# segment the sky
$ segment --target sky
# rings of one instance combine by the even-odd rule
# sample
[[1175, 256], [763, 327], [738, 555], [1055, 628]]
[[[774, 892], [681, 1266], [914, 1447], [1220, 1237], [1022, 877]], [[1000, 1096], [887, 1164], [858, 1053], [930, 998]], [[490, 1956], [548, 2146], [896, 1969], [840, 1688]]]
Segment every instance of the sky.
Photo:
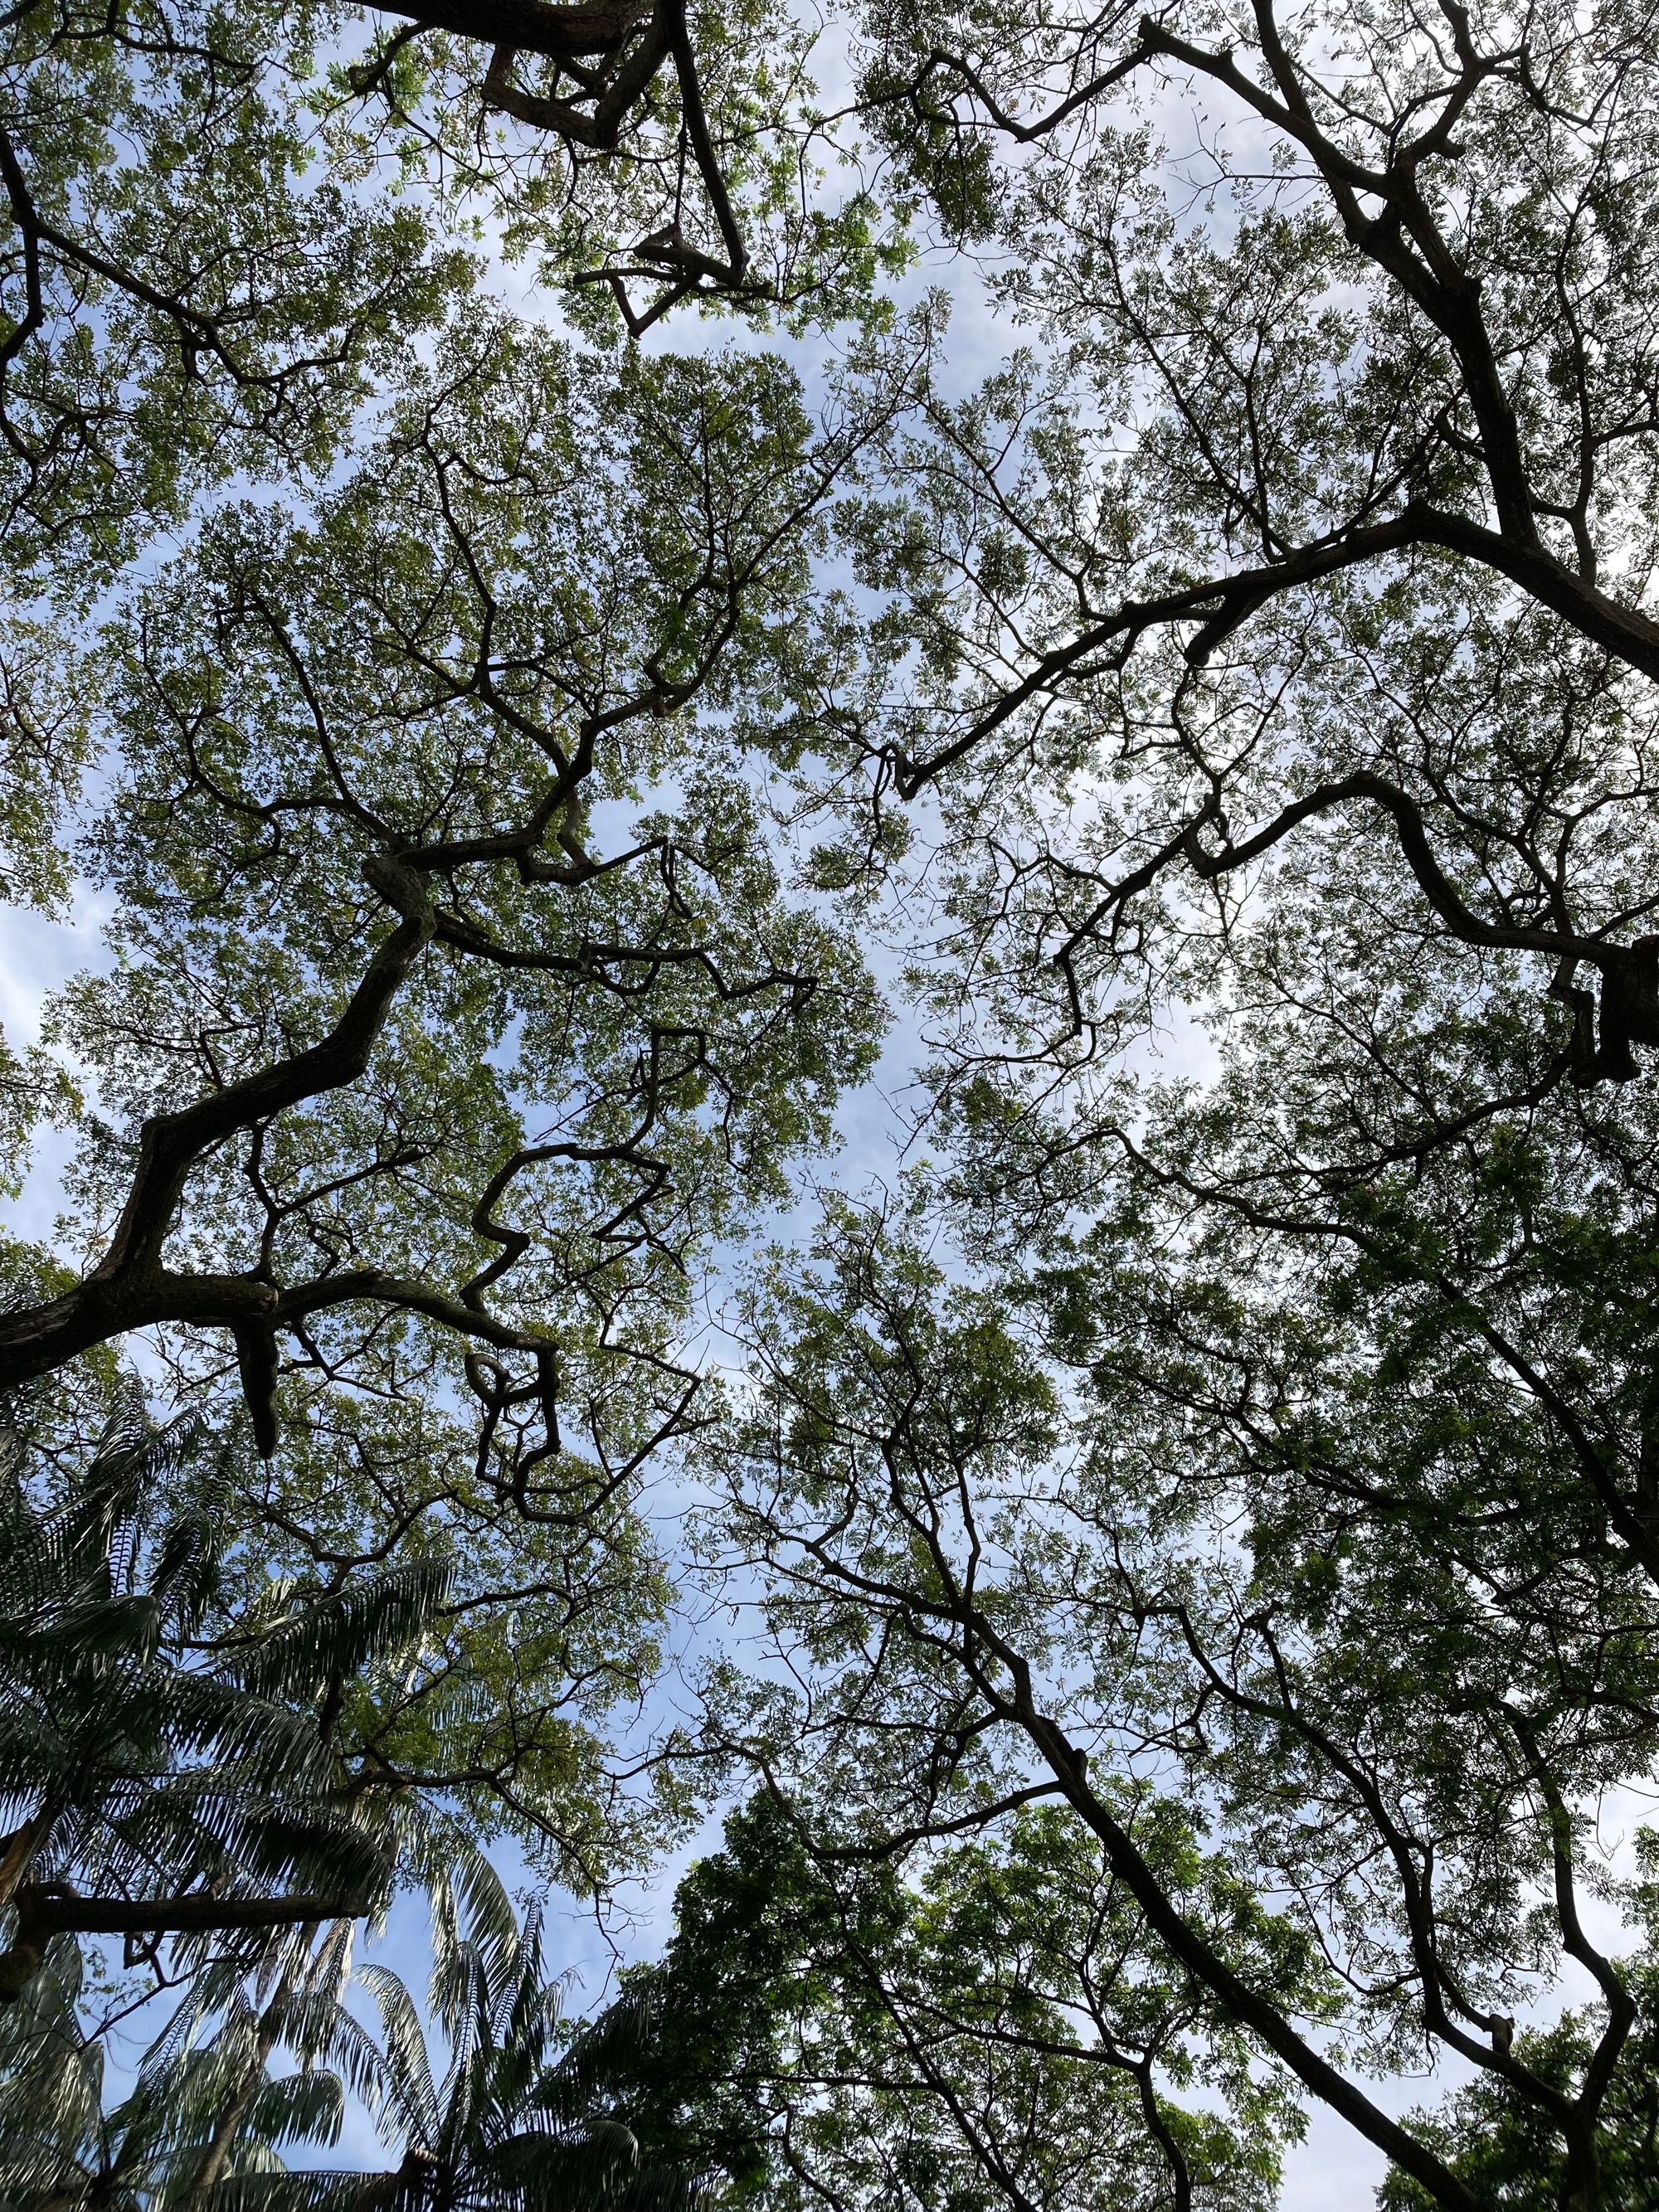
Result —
[[[14, 1045], [34, 1042], [46, 1000], [72, 973], [106, 958], [100, 933], [104, 917], [96, 897], [82, 884], [64, 921], [15, 910], [0, 911], [0, 1024]], [[904, 1094], [922, 1043], [915, 1022], [901, 1011], [873, 1078], [844, 1101], [838, 1117], [842, 1145], [832, 1169], [835, 1180], [853, 1190], [895, 1175], [905, 1115]], [[669, 1931], [672, 1884], [695, 1844], [663, 1868], [649, 1889], [629, 1898], [629, 1913], [605, 1931], [578, 1912], [550, 1914], [548, 1938], [552, 1965], [573, 1975], [573, 1997], [585, 2004], [600, 1996], [615, 1959], [653, 1956]], [[1368, 2203], [1384, 2163], [1346, 2124], [1316, 2108], [1306, 2140], [1289, 2154], [1282, 2200], [1286, 2212], [1347, 2212]], [[985, 287], [953, 258], [925, 258], [902, 289], [913, 299], [927, 285], [947, 281], [953, 295], [953, 320], [945, 364], [949, 381], [962, 392], [972, 389], [1018, 339], [1001, 321]], [[15, 1232], [32, 1238], [50, 1237], [58, 1204], [56, 1181], [69, 1141], [46, 1133], [34, 1172], [6, 1216]], [[368, 1950], [418, 1981], [427, 1952], [419, 1906], [407, 1899], [395, 1908], [386, 1937]], [[1396, 2080], [1376, 2088], [1377, 2100], [1396, 2114], [1437, 2098], [1450, 2077]], [[1607, 1842], [1613, 1863], [1625, 1863], [1629, 1827], [1651, 1809], [1632, 1798], [1610, 1808]], [[1165, 1073], [1202, 1072], [1203, 1048], [1195, 1040], [1174, 1035], [1164, 1042]], [[366, 2118], [357, 2112], [336, 2155], [341, 2163], [379, 2158]], [[802, 340], [790, 349], [808, 385], [821, 386], [825, 365], [816, 340]], [[534, 311], [518, 270], [503, 270], [502, 289]], [[1612, 1917], [1606, 1907], [1590, 1905], [1591, 1934], [1608, 1932]], [[684, 343], [682, 329], [661, 325], [652, 343]], [[1564, 1993], [1582, 2000], [1583, 1977], [1574, 1974]]]
[[[604, 2001], [617, 1965], [656, 1956], [672, 1932], [673, 1884], [694, 1856], [718, 1842], [718, 1811], [645, 1881], [629, 1885], [603, 1922], [572, 1899], [550, 1899], [544, 1933], [550, 1971], [568, 1975], [569, 2008], [580, 2012]], [[83, 884], [66, 919], [55, 922], [29, 913], [0, 912], [0, 1020], [14, 1044], [34, 1042], [46, 998], [76, 970], [104, 958], [100, 903]], [[833, 1162], [817, 1164], [839, 1186], [854, 1190], [894, 1176], [908, 1115], [906, 1094], [922, 1040], [902, 1006], [872, 1079], [844, 1099], [837, 1115], [842, 1148]], [[1310, 2112], [1307, 2137], [1287, 2154], [1281, 2199], [1284, 2212], [1355, 2212], [1369, 2204], [1387, 2162], [1346, 2124], [1316, 2105]], [[358, 1956], [389, 1964], [415, 1989], [423, 1984], [430, 1958], [422, 1903], [407, 1897], [394, 1905], [386, 1933], [362, 1945]], [[5, 1209], [10, 1225], [27, 1237], [49, 1236], [57, 1206], [56, 1173], [68, 1141], [48, 1134], [22, 1197]], [[1395, 2117], [1434, 2102], [1468, 2069], [1443, 2067], [1438, 2073], [1367, 2084], [1368, 2094]], [[1627, 1871], [1631, 1829], [1654, 1816], [1655, 1805], [1627, 1793], [1607, 1807], [1602, 1836], [1609, 1865]], [[317, 2164], [375, 2166], [383, 2154], [368, 2114], [354, 2103], [338, 2145], [316, 2157]], [[114, 2053], [116, 2075], [136, 2062], [155, 2023], [148, 2014], [127, 2028]], [[1167, 1072], [1202, 1072], [1202, 1048], [1176, 1035], [1164, 1040]], [[1585, 1906], [1589, 1933], [1618, 1947], [1616, 1914], [1593, 1899]], [[1560, 2001], [1583, 2002], [1590, 1995], [1587, 1977], [1570, 1964]], [[972, 349], [981, 361], [994, 356], [995, 330], [981, 324]], [[678, 1496], [671, 1487], [655, 1501], [666, 1524], [679, 1512]], [[528, 1878], [509, 1854], [500, 1869], [515, 1889]], [[804, 1228], [813, 1209], [805, 1196], [792, 1225]], [[792, 1221], [780, 1216], [775, 1231], [787, 1234]], [[1540, 2017], [1553, 2016], [1553, 2001], [1540, 2008]]]

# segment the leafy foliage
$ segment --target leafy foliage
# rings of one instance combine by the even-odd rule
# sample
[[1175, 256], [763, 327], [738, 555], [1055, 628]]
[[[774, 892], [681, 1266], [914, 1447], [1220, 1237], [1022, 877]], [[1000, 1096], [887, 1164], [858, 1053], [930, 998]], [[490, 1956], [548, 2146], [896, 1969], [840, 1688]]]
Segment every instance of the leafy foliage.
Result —
[[395, 1863], [345, 1796], [329, 1726], [330, 1686], [396, 1658], [417, 1640], [447, 1585], [443, 1570], [408, 1562], [334, 1600], [298, 1607], [278, 1599], [223, 1641], [199, 1638], [228, 1537], [210, 1476], [163, 1517], [161, 1483], [195, 1437], [191, 1420], [154, 1431], [135, 1398], [106, 1434], [67, 1504], [53, 1514], [37, 1505], [15, 1452], [7, 1474], [0, 1647], [7, 1832], [0, 1876], [15, 1931], [0, 1961], [0, 1999], [15, 2002], [43, 1966], [52, 1936], [105, 1932], [154, 1948], [170, 1931], [199, 1954], [207, 1937], [375, 1911], [388, 1894]]
[[[1, 1249], [0, 1376], [17, 1429], [0, 1574], [9, 2115], [38, 2082], [55, 2148], [14, 2166], [19, 2212], [59, 2202], [645, 2199], [653, 2157], [763, 2201], [938, 2208], [1264, 2202], [1300, 2099], [1321, 2099], [1392, 2160], [1397, 2203], [1640, 2202], [1649, 1973], [1584, 1908], [1638, 1909], [1591, 1846], [1598, 1804], [1652, 1780], [1659, 1510], [1649, 1055], [1659, 1043], [1654, 817], [1655, 33], [1640, 7], [1176, 0], [1156, 14], [920, 0], [808, 19], [761, 0], [414, 0], [401, 10], [30, 0], [0, 27], [0, 889], [45, 912], [92, 885], [109, 956], [55, 999], [42, 1044], [0, 1059], [0, 1176], [18, 1187], [34, 1129], [69, 1129], [64, 1223]], [[672, 1948], [598, 2025], [560, 2039], [534, 1926], [515, 1921], [484, 1847], [589, 1898], [757, 1778], [723, 1850], [688, 1875]], [[882, 1041], [877, 973], [927, 1031], [908, 1179], [752, 1267], [739, 1304], [753, 1370], [723, 1396], [698, 1332], [744, 1246], [790, 1212]], [[347, 2004], [343, 1929], [404, 1881], [433, 1899], [438, 2061], [412, 1997], [380, 1972], [380, 2043]], [[190, 1988], [136, 2089], [99, 2112], [98, 1935]], [[349, 2179], [276, 2171], [280, 2146], [333, 2128], [348, 2095], [377, 2106], [404, 2165]], [[920, 246], [1018, 343], [978, 376], [936, 295], [902, 317], [885, 285]], [[1461, 2104], [1401, 2123], [1366, 2078], [1451, 2055], [1472, 2076]], [[699, 1490], [653, 1517], [648, 1472], [681, 1447]], [[215, 1445], [140, 1421], [129, 1364]], [[696, 1703], [655, 1692], [677, 1645], [708, 1656]], [[1569, 1964], [1598, 2000], [1534, 2030]], [[733, 319], [730, 343], [683, 342], [684, 308]], [[623, 2080], [646, 2163], [606, 2130]], [[830, 333], [798, 375], [774, 340]]]
[[544, 1978], [538, 1921], [533, 1914], [521, 1929], [510, 1922], [493, 1933], [441, 1940], [429, 1994], [431, 2016], [447, 2045], [444, 2069], [434, 2070], [426, 2029], [404, 1983], [386, 1967], [366, 1966], [360, 1973], [380, 2017], [379, 2045], [369, 2049], [355, 2020], [337, 2013], [319, 2051], [340, 2060], [362, 2084], [384, 2136], [402, 2148], [399, 2166], [385, 2175], [296, 2174], [270, 2184], [224, 2184], [215, 2200], [226, 2208], [349, 2205], [363, 2200], [394, 2205], [437, 2199], [444, 2203], [514, 2208], [514, 2212], [567, 2212], [567, 2208], [611, 2205], [672, 2212], [696, 2199], [692, 2175], [641, 2166], [637, 2142], [625, 2128], [604, 2118], [578, 2120], [572, 2068], [559, 2051], [560, 1991]]
[[[1270, 2202], [1279, 2136], [1299, 2124], [1282, 2082], [1253, 2074], [1246, 2041], [1194, 1985], [1170, 1974], [1127, 1898], [1074, 1826], [1046, 1808], [1024, 1812], [997, 1841], [951, 1844], [909, 1866], [815, 1859], [786, 1807], [763, 1794], [727, 1820], [724, 1850], [694, 1864], [676, 1893], [677, 1931], [659, 1964], [631, 1971], [621, 2002], [579, 2042], [649, 2154], [725, 2173], [732, 2202], [970, 2207], [1018, 2198], [1036, 2206]], [[1203, 1869], [1175, 1805], [1143, 1805], [1138, 1821], [1172, 1887], [1204, 1886], [1200, 1911], [1241, 1960], [1250, 1956], [1286, 1996], [1317, 2003], [1317, 1978], [1304, 1948], [1259, 1910], [1247, 1887]], [[1183, 2106], [1170, 2092], [1200, 2081], [1225, 2112]]]
[[[1655, 1888], [1650, 1879], [1636, 1900], [1650, 1932], [1648, 1953], [1630, 1963], [1630, 1987], [1638, 2009], [1631, 2036], [1618, 2058], [1601, 2116], [1601, 2160], [1606, 2203], [1640, 2209], [1653, 2203], [1659, 2185], [1659, 1989], [1651, 1948]], [[1486, 2203], [1498, 2206], [1553, 2205], [1560, 2197], [1565, 2177], [1559, 2146], [1530, 2112], [1492, 2084], [1480, 2083], [1452, 2099], [1431, 2121], [1449, 2161]], [[1569, 2094], [1594, 2063], [1599, 2022], [1569, 2013], [1548, 2030], [1523, 2032], [1516, 2039], [1528, 2065]], [[1390, 2174], [1378, 2197], [1386, 2212], [1422, 2203], [1421, 2194], [1399, 2175]], [[1650, 1830], [1641, 1838], [1642, 1863], [1650, 1876], [1656, 1856]]]

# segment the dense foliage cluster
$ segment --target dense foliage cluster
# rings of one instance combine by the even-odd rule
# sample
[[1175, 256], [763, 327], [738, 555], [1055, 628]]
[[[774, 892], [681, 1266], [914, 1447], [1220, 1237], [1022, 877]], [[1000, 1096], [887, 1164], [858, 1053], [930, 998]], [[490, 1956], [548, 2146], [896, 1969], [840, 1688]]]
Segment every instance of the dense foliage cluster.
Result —
[[[1315, 2108], [1373, 2159], [1385, 2212], [1659, 2208], [1659, 1845], [1644, 1826], [1659, 1758], [1659, 15], [1641, 0], [1170, 0], [1148, 13], [1047, 0], [847, 0], [821, 14], [777, 0], [21, 0], [0, 21], [0, 877], [13, 945], [80, 929], [77, 971], [0, 1042], [0, 2212], [680, 2212], [708, 2197], [776, 2212], [1264, 2212]], [[698, 1842], [663, 1948], [573, 2018], [542, 1932]], [[427, 1989], [360, 1953], [418, 1908]]]

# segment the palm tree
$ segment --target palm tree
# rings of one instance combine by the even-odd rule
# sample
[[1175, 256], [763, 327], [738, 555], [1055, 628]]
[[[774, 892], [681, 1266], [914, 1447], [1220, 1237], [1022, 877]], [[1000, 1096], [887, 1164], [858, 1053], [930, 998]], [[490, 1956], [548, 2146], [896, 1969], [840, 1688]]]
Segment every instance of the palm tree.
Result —
[[[327, 1732], [343, 1683], [410, 1649], [447, 1593], [447, 1574], [428, 1564], [396, 1569], [333, 1596], [301, 1601], [281, 1588], [228, 1635], [204, 1637], [228, 1538], [193, 1425], [152, 1426], [135, 1396], [106, 1431], [70, 1504], [53, 1514], [38, 1505], [15, 1440], [0, 1449], [0, 1914], [15, 1923], [0, 1958], [0, 2212], [690, 2212], [695, 2185], [641, 2170], [633, 2136], [593, 2111], [592, 2066], [561, 2040], [557, 1987], [544, 1977], [537, 1922], [520, 1929], [495, 1873], [438, 1808], [349, 1789]], [[169, 1933], [192, 1972], [186, 1995], [126, 2095], [106, 2112], [102, 2049], [77, 2021], [82, 1934], [122, 1935], [149, 1956]], [[343, 2002], [353, 1922], [388, 1901], [394, 1872], [416, 1880], [432, 1897], [434, 1959], [429, 2009], [447, 2052], [436, 2073], [414, 2000], [385, 1967], [363, 1970], [383, 2033], [372, 2037]], [[401, 2156], [389, 2172], [285, 2172], [280, 2148], [336, 2136], [348, 2087], [364, 2099]], [[301, 2060], [297, 2071], [272, 2075], [279, 2047]]]
[[347, 1796], [317, 1707], [332, 1686], [415, 1644], [448, 1588], [446, 1570], [428, 1561], [393, 1568], [332, 1596], [301, 1603], [285, 1593], [234, 1636], [204, 1644], [201, 1636], [228, 1540], [211, 1467], [179, 1482], [200, 1437], [191, 1421], [153, 1427], [135, 1393], [107, 1426], [70, 1504], [52, 1514], [38, 1506], [15, 1439], [0, 1463], [0, 1910], [15, 1916], [9, 1947], [0, 1951], [0, 2003], [15, 2002], [44, 1965], [56, 1937], [122, 1936], [131, 1952], [154, 1956], [163, 1936], [200, 1959], [215, 1941], [246, 1954], [272, 1929], [362, 1916], [389, 1897], [397, 1852], [386, 1822]]
[[[213, 1961], [194, 1977], [187, 1997], [146, 2058], [145, 2070], [160, 2075], [191, 2045], [205, 2021], [217, 2021], [210, 2044], [214, 2078], [188, 2084], [205, 2123], [180, 2150], [164, 2192], [167, 2203], [199, 2212], [217, 2205], [226, 2179], [281, 2172], [272, 2148], [276, 2140], [299, 2140], [298, 2113], [316, 2112], [313, 2139], [333, 2140], [337, 2132], [346, 2085], [377, 2106], [387, 2090], [387, 2068], [382, 2054], [345, 2007], [354, 1928], [349, 1920], [334, 1923], [313, 1949], [311, 1929], [273, 1936], [252, 1985], [234, 1957]], [[416, 1802], [398, 1805], [392, 1825], [401, 1866], [428, 1896], [434, 1954], [448, 1958], [465, 1936], [477, 1955], [497, 1960], [511, 1953], [519, 1932], [510, 1901], [496, 1874], [471, 1838], [441, 1814]], [[295, 2075], [273, 2081], [266, 2069], [279, 2045], [301, 2059], [307, 2091]], [[330, 2057], [341, 2072], [328, 2072], [319, 2062]]]
[[538, 1917], [505, 1931], [500, 1914], [464, 1940], [440, 1933], [428, 2010], [445, 2044], [443, 2063], [434, 2067], [425, 2025], [405, 1985], [387, 1968], [370, 1965], [359, 1974], [380, 2014], [379, 2040], [342, 2012], [319, 2053], [343, 2068], [374, 2112], [384, 2137], [400, 2152], [397, 2166], [377, 2173], [295, 2173], [282, 2182], [226, 2183], [215, 2195], [214, 2212], [694, 2212], [702, 2188], [692, 2177], [641, 2168], [635, 2138], [615, 2119], [590, 2118], [596, 2088], [579, 2040], [573, 2047], [561, 2028], [560, 1987], [544, 1974]]
[[[131, 2092], [106, 2111], [104, 2049], [76, 2018], [82, 1959], [73, 1944], [60, 1943], [16, 2003], [0, 2013], [0, 2212], [215, 2212], [239, 2197], [276, 2209], [286, 2198], [357, 2195], [359, 2178], [288, 2176], [280, 2154], [284, 2145], [337, 2140], [349, 2087], [375, 2104], [386, 2088], [387, 2067], [379, 2047], [345, 2008], [356, 1925], [341, 1919], [321, 1932], [305, 1927], [270, 1930], [251, 1972], [246, 1958], [221, 1954], [199, 1965], [172, 2016], [144, 2056]], [[518, 1940], [511, 1905], [493, 1871], [465, 1838], [437, 1825], [425, 1838], [435, 1943], [441, 1949], [465, 1919], [473, 1945], [499, 1957]], [[301, 2061], [298, 2070], [273, 2075], [270, 2064], [280, 2048]], [[339, 2071], [319, 2062], [329, 2052]]]
[[[343, 2109], [342, 2084], [334, 2074], [307, 2069], [274, 2080], [264, 2069], [273, 2045], [269, 2012], [250, 2019], [247, 2007], [231, 2007], [215, 2037], [199, 2045], [176, 2033], [177, 2021], [148, 2055], [130, 2092], [106, 2110], [104, 2045], [84, 2033], [76, 2014], [82, 1961], [75, 1946], [64, 1944], [0, 2019], [0, 2212], [155, 2212], [202, 2200], [201, 2179], [207, 2172], [253, 2174], [279, 2171], [283, 2144], [334, 2139]], [[283, 1979], [294, 1995], [326, 1982], [337, 1962], [342, 1923], [297, 1975], [290, 1965]]]

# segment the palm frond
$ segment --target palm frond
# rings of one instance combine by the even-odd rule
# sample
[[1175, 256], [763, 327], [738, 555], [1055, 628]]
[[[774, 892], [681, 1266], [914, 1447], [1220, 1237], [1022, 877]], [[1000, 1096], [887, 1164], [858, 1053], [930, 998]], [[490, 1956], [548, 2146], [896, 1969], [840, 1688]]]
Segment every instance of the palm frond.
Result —
[[313, 1600], [244, 1646], [229, 1648], [223, 1656], [224, 1671], [254, 1693], [279, 1698], [306, 1698], [332, 1676], [354, 1676], [373, 1662], [392, 1659], [420, 1638], [453, 1587], [453, 1570], [439, 1560], [419, 1560], [395, 1566], [328, 1597]]
[[382, 2026], [386, 2100], [380, 2109], [413, 2139], [428, 2142], [440, 2131], [441, 2115], [420, 2017], [404, 1984], [390, 1969], [375, 1964], [361, 1968], [359, 1978], [374, 2000]]
[[255, 2139], [273, 2145], [307, 2141], [331, 2144], [338, 2140], [345, 2111], [344, 2087], [336, 2075], [323, 2069], [308, 2069], [263, 2082], [249, 2103], [246, 2124]]
[[355, 2172], [337, 2171], [289, 2172], [276, 2173], [231, 2175], [218, 2183], [206, 2194], [204, 2212], [355, 2212], [362, 2194], [362, 2178]]

